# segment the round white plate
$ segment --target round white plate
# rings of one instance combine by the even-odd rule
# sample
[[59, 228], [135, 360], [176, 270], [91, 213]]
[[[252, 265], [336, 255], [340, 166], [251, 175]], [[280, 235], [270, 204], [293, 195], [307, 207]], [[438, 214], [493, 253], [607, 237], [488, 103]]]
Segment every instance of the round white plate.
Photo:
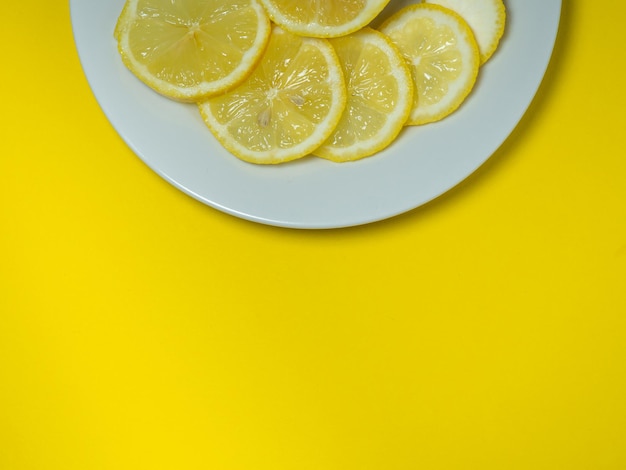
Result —
[[[440, 122], [419, 127], [407, 128], [389, 148], [377, 155], [352, 163], [338, 164], [312, 157], [281, 165], [263, 166], [245, 163], [224, 150], [205, 126], [195, 105], [180, 104], [162, 97], [145, 86], [124, 67], [117, 52], [113, 29], [125, 0], [70, 0], [72, 22], [76, 46], [88, 81], [102, 109], [118, 133], [144, 162], [166, 180], [186, 193], [215, 208], [239, 217], [272, 225], [299, 228], [328, 228], [358, 225], [391, 217], [418, 207], [452, 188], [472, 173], [492, 155], [508, 136], [522, 117], [538, 89], [551, 56], [560, 20], [561, 0], [507, 0], [507, 30], [496, 53], [479, 73], [479, 80], [471, 95], [457, 112]], [[384, 16], [415, 1], [391, 0]]]

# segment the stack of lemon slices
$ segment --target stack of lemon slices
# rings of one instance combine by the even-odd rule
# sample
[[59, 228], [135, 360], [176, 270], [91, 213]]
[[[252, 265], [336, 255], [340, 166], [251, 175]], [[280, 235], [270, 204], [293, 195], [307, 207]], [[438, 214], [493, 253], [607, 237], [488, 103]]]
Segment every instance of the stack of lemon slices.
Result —
[[383, 10], [391, 0], [183, 0], [126, 0], [114, 31], [122, 61], [137, 77], [154, 90], [172, 99], [196, 103], [206, 124], [218, 141], [232, 154], [248, 162], [264, 164], [282, 163], [312, 154], [336, 162], [353, 161], [375, 154], [390, 145], [407, 125], [419, 125], [440, 120], [457, 109], [470, 93], [476, 81], [479, 69], [493, 54], [504, 31], [505, 11], [502, 0], [430, 0], [403, 8], [389, 18], [376, 31], [368, 26]]

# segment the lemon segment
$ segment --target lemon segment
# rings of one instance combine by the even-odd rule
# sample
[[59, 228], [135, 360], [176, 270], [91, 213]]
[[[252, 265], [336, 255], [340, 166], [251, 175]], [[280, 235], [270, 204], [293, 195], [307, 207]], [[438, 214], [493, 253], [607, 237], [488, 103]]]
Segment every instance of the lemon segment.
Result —
[[389, 145], [401, 131], [411, 111], [413, 102], [413, 84], [410, 71], [401, 54], [388, 38], [379, 32], [367, 27], [359, 31], [346, 36], [329, 40], [338, 54], [345, 78], [348, 96], [346, 108], [334, 132], [324, 144], [313, 153], [318, 156], [337, 162], [353, 161], [375, 154]]
[[326, 39], [300, 37], [274, 26], [267, 49], [260, 63], [246, 80], [234, 89], [224, 94], [210, 98], [198, 104], [202, 117], [218, 141], [233, 154], [243, 160], [254, 163], [271, 164], [289, 161], [308, 155], [323, 143], [334, 130], [346, 105], [346, 90], [341, 67], [334, 49]]
[[480, 62], [479, 50], [471, 29], [461, 16], [446, 8], [430, 4], [416, 4], [403, 8], [381, 25], [380, 31], [388, 36], [399, 49], [407, 62], [411, 71], [416, 91], [412, 110], [407, 125], [419, 125], [437, 121], [449, 115], [459, 107], [471, 91], [476, 81]]
[[267, 43], [271, 29], [270, 20], [262, 6], [255, 0], [127, 0], [117, 23], [114, 35], [118, 42], [118, 49], [124, 63], [137, 77], [156, 91], [171, 98], [183, 101], [195, 101], [225, 91], [244, 79], [252, 70], [261, 56]]
[[506, 10], [503, 0], [426, 0], [426, 3], [438, 4], [456, 12], [466, 20], [473, 32], [479, 47], [481, 59], [481, 63], [485, 63], [495, 52], [504, 33], [506, 20]]
[[372, 21], [384, 8], [391, 0], [261, 0], [272, 20], [285, 29], [297, 34], [312, 37], [321, 37], [328, 38], [342, 36], [358, 30]]

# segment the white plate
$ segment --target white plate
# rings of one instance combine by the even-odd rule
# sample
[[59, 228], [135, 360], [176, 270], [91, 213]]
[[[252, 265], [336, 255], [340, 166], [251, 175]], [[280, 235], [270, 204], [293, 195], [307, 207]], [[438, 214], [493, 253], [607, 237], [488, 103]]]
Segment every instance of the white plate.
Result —
[[[507, 30], [497, 52], [481, 70], [477, 85], [468, 99], [458, 111], [441, 122], [405, 130], [392, 146], [378, 155], [352, 163], [338, 164], [312, 157], [277, 166], [260, 166], [242, 162], [222, 149], [205, 126], [195, 106], [170, 101], [147, 88], [126, 69], [117, 52], [112, 30], [125, 0], [69, 0], [75, 41], [84, 71], [97, 100], [115, 129], [139, 157], [159, 175], [186, 193], [215, 208], [242, 218], [273, 225], [300, 228], [328, 228], [358, 225], [391, 217], [418, 207], [452, 188], [472, 173], [492, 155], [508, 136], [522, 117], [540, 85], [552, 52], [560, 20], [561, 0], [507, 0]], [[415, 2], [392, 0], [383, 15]]]

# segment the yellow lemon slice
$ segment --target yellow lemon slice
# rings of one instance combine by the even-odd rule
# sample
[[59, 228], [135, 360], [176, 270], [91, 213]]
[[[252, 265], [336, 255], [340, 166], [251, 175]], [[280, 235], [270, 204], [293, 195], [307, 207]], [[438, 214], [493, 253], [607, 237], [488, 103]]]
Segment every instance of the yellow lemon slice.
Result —
[[266, 164], [280, 163], [296, 159], [311, 153], [329, 137], [338, 123], [346, 103], [346, 90], [341, 67], [334, 49], [326, 39], [300, 37], [278, 27], [274, 27], [267, 49], [260, 63], [244, 82], [231, 91], [199, 103], [199, 109], [208, 127], [223, 146], [236, 156], [248, 162]]
[[481, 63], [485, 63], [493, 54], [497, 48], [505, 29], [506, 15], [506, 10], [503, 0], [426, 0], [426, 3], [438, 4], [455, 11], [467, 21], [474, 34], [479, 47], [481, 59]]
[[312, 37], [336, 37], [348, 34], [361, 28], [371, 22], [391, 0], [261, 0], [273, 21], [285, 29], [297, 34]]
[[116, 25], [115, 36], [123, 62], [139, 79], [158, 92], [171, 98], [183, 101], [195, 101], [226, 90], [243, 80], [251, 71], [261, 56], [267, 43], [271, 29], [270, 20], [262, 6], [255, 0], [127, 0]]
[[455, 111], [465, 99], [472, 89], [476, 81], [480, 60], [478, 47], [472, 32], [467, 23], [459, 15], [448, 9], [438, 5], [426, 4], [416, 4], [403, 8], [381, 25], [380, 31], [387, 35], [403, 54], [412, 72], [416, 92], [412, 111], [407, 123], [413, 125], [418, 125], [440, 120]]
[[348, 97], [346, 108], [336, 129], [327, 141], [313, 153], [318, 156], [337, 162], [351, 161], [372, 155], [388, 146], [401, 131], [411, 111], [413, 102], [413, 84], [410, 71], [401, 54], [388, 38], [381, 33], [367, 27], [359, 31], [346, 36], [329, 40], [338, 54], [346, 82]]

